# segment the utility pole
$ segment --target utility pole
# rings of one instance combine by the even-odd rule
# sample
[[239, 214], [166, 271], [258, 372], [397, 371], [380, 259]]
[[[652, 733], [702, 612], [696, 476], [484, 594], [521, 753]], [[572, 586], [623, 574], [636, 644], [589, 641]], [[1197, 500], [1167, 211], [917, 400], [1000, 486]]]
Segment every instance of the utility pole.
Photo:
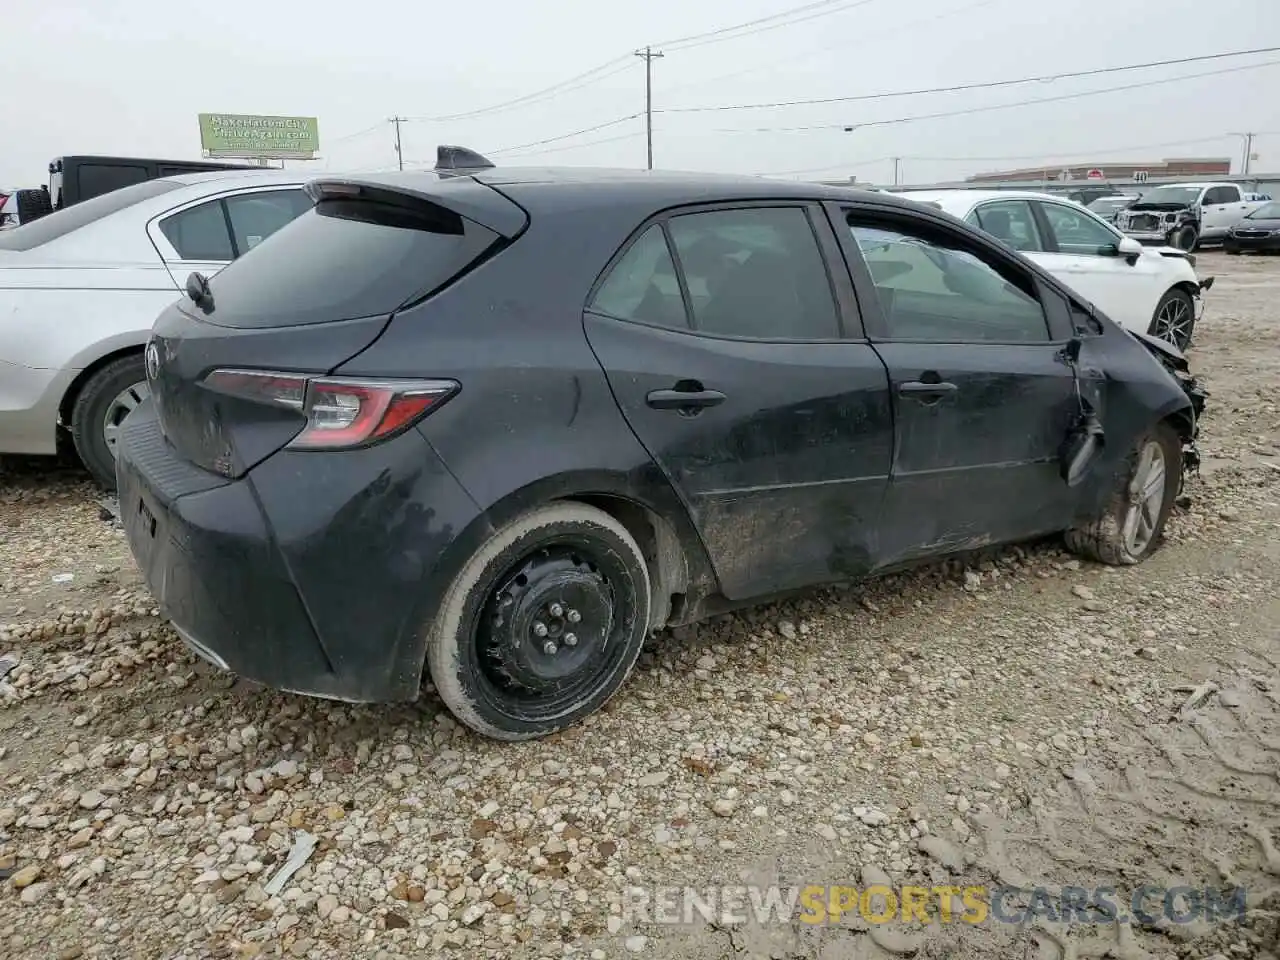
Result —
[[636, 56], [641, 57], [645, 60], [646, 77], [645, 86], [645, 102], [647, 153], [647, 169], [653, 170], [652, 90], [652, 63], [654, 59], [663, 58], [664, 54], [660, 52], [653, 52], [651, 47], [647, 46], [643, 51], [636, 51]]
[[404, 166], [401, 137], [401, 124], [406, 119], [398, 116], [394, 116], [388, 120], [393, 124], [395, 131], [395, 151], [397, 155], [399, 171], [403, 171]]
[[894, 170], [893, 175], [893, 185], [895, 186], [899, 185], [899, 173], [901, 157], [893, 157]]
[[1241, 137], [1244, 145], [1242, 162], [1240, 171], [1241, 175], [1248, 175], [1252, 151], [1252, 142], [1256, 134], [1252, 132], [1238, 132], [1231, 135]]

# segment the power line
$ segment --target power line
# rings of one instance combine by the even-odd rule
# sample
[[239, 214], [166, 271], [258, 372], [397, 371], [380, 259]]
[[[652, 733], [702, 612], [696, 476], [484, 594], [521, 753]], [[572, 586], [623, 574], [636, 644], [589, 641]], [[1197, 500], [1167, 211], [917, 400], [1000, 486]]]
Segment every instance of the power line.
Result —
[[889, 35], [927, 25], [940, 20], [971, 12], [982, 7], [989, 6], [1005, 0], [978, 0], [965, 6], [904, 23], [893, 23], [889, 29], [859, 34], [856, 38], [843, 40], [816, 48], [811, 48], [780, 58], [730, 73], [663, 88], [663, 92], [668, 95], [684, 90], [750, 75], [758, 76], [776, 66], [815, 54], [856, 44], [863, 45], [869, 39], [881, 39]]
[[557, 142], [581, 135], [608, 128], [643, 116], [643, 112], [637, 112], [591, 126], [560, 135], [536, 141], [490, 150], [483, 151], [485, 155], [496, 155]]
[[[596, 84], [633, 66], [630, 55], [621, 55], [574, 76], [531, 93], [484, 107], [453, 114], [434, 116], [415, 116], [404, 119], [421, 122], [454, 122], [528, 106]], [[785, 26], [870, 3], [876, 0], [816, 0], [808, 3], [765, 17], [702, 33], [685, 36], [656, 46], [680, 45], [683, 50], [709, 42], [737, 39], [737, 36], [720, 36], [751, 27], [759, 27], [742, 36], [760, 31]], [[802, 13], [810, 14], [795, 20], [763, 26], [766, 22], [792, 17]], [[825, 7], [836, 7], [830, 10], [814, 11]]]
[[[810, 3], [774, 15], [703, 33], [665, 42], [660, 46], [674, 50], [687, 50], [710, 44], [735, 40], [861, 7], [878, 0], [823, 0], [823, 2]], [[794, 16], [806, 12], [806, 16]]]
[[636, 64], [627, 56], [620, 56], [582, 73], [537, 91], [506, 101], [469, 111], [447, 115], [410, 117], [406, 119], [418, 122], [453, 122], [527, 106], [590, 86], [633, 68]]
[[[1084, 149], [1064, 152], [1030, 155], [974, 156], [959, 157], [951, 156], [905, 155], [900, 159], [920, 162], [947, 163], [987, 163], [1044, 161], [1052, 165], [1071, 162], [1078, 158], [1086, 158], [1137, 151], [1215, 142], [1220, 142], [1235, 134], [1225, 133], [1220, 135], [1191, 139], [1096, 149]], [[892, 159], [887, 156], [873, 159], [846, 161], [826, 166], [782, 171], [773, 171], [757, 175], [768, 176], [785, 176], [824, 172], [854, 166], [864, 166]]]
[[[645, 135], [645, 131], [637, 130], [623, 134], [576, 143], [550, 147], [546, 149], [517, 153], [507, 153], [506, 158], [530, 156], [541, 156], [547, 154], [581, 149], [636, 139]], [[422, 165], [429, 167], [430, 163]]]
[[358, 131], [334, 138], [326, 138], [326, 143], [330, 145], [347, 141], [361, 137], [383, 128], [386, 121], [384, 120]]
[[688, 113], [732, 111], [855, 102], [930, 94], [958, 92], [980, 89], [988, 89], [1048, 81], [1072, 79], [1167, 66], [1172, 66], [1280, 51], [1278, 46], [1172, 59], [1006, 80], [991, 81], [881, 93], [759, 103], [717, 105], [698, 107], [670, 108], [655, 111], [662, 113]]
[[731, 128], [714, 129], [706, 132], [723, 133], [756, 133], [803, 132], [829, 130], [849, 130], [955, 117], [1032, 105], [1051, 103], [1174, 83], [1253, 70], [1280, 64], [1280, 59], [1236, 67], [1140, 82], [1088, 91], [956, 110], [888, 119], [866, 121], [855, 124], [831, 124], [785, 127]]

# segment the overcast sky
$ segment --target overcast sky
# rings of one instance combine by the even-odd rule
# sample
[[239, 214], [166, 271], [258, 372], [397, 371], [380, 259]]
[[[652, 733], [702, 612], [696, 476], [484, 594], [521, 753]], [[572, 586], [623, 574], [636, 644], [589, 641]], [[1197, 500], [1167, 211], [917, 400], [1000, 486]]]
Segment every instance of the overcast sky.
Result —
[[[191, 8], [165, 0], [4, 0], [0, 26], [0, 186], [34, 186], [46, 180], [49, 159], [73, 152], [197, 159], [199, 111], [318, 116], [323, 157], [315, 169], [391, 168], [395, 163], [391, 115], [416, 118], [402, 125], [405, 162], [431, 165], [437, 143], [461, 143], [508, 163], [644, 166], [644, 117], [644, 100], [644, 65], [631, 51], [650, 43], [666, 54], [653, 67], [656, 167], [889, 181], [898, 155], [904, 184], [956, 179], [976, 171], [1071, 161], [1138, 161], [1177, 156], [1241, 157], [1240, 131], [1256, 131], [1254, 171], [1280, 171], [1280, 65], [1241, 68], [1280, 60], [1280, 52], [990, 89], [786, 107], [665, 112], [690, 108], [842, 97], [1032, 77], [1280, 45], [1280, 2], [1273, 0], [1165, 0], [1159, 3], [1100, 0], [827, 0], [789, 17], [702, 40], [671, 42], [799, 7], [803, 0], [646, 0], [644, 4], [585, 0], [495, 0], [470, 5], [368, 0], [355, 5], [223, 0]], [[462, 119], [440, 120], [521, 98], [615, 60], [615, 64], [555, 95]], [[906, 123], [874, 123], [1135, 85], [1141, 88]]]

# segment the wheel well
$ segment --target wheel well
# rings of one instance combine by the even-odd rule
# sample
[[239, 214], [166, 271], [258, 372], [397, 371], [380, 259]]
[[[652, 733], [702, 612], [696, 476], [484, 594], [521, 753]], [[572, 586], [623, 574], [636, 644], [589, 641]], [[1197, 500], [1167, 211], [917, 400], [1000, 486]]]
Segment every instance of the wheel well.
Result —
[[1199, 295], [1199, 289], [1198, 285], [1190, 281], [1179, 281], [1173, 285], [1172, 289], [1176, 289], [1185, 293], [1194, 300]]
[[1163, 418], [1161, 422], [1168, 424], [1174, 429], [1181, 440], [1185, 443], [1189, 443], [1194, 440], [1196, 431], [1194, 415], [1190, 408], [1183, 408], [1172, 412]]
[[96, 373], [109, 364], [126, 356], [143, 353], [144, 346], [142, 344], [118, 349], [101, 357], [85, 368], [79, 373], [68, 388], [59, 405], [59, 424], [66, 426], [70, 421], [73, 407], [85, 385]]
[[588, 494], [568, 498], [600, 509], [622, 524], [635, 539], [646, 559], [651, 582], [652, 599], [650, 630], [664, 627], [683, 606], [689, 587], [689, 572], [688, 563], [676, 532], [666, 520], [650, 509], [619, 496], [604, 494]]

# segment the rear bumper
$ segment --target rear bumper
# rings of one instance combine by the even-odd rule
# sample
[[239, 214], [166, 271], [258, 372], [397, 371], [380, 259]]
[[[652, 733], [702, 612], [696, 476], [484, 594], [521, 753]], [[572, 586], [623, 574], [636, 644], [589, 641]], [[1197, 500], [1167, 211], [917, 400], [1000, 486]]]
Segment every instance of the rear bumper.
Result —
[[116, 463], [120, 510], [131, 551], [162, 611], [191, 650], [217, 666], [279, 690], [354, 702], [410, 700], [417, 696], [422, 670], [422, 624], [414, 618], [422, 585], [455, 532], [476, 515], [470, 501], [415, 430], [368, 450], [323, 454], [282, 451], [234, 482], [179, 459], [162, 436], [152, 405], [144, 403], [124, 424]]

